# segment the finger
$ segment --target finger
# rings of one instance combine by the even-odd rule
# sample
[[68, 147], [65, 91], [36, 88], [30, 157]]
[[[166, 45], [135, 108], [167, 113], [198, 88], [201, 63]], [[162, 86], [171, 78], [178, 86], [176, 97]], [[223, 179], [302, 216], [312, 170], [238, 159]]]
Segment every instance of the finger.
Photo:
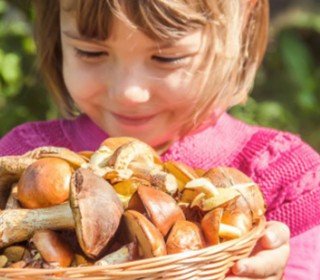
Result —
[[266, 229], [264, 234], [259, 241], [259, 245], [264, 249], [273, 249], [278, 247], [289, 242], [290, 236], [290, 231], [287, 225], [283, 223], [275, 221], [271, 221], [267, 223]]
[[252, 277], [262, 279], [280, 274], [282, 274], [288, 258], [289, 254], [289, 244], [287, 243], [274, 250], [267, 250], [258, 252], [255, 256], [240, 260], [232, 267], [232, 273], [238, 276]]

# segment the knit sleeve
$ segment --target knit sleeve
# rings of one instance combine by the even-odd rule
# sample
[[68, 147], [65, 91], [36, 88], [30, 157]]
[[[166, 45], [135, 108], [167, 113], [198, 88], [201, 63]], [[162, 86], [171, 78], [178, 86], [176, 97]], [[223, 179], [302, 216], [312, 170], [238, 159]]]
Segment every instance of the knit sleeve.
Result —
[[285, 279], [288, 280], [319, 280], [320, 278], [320, 226], [317, 226], [309, 230], [290, 239], [290, 254], [288, 262], [285, 271]]
[[9, 155], [19, 155], [36, 148], [42, 146], [57, 146], [70, 147], [69, 142], [65, 137], [60, 127], [59, 121], [49, 121], [47, 122], [31, 122], [20, 125], [11, 130], [11, 131], [0, 139], [0, 156]]
[[249, 172], [251, 177], [259, 184], [264, 194], [267, 205], [267, 218], [270, 220], [277, 220], [285, 223], [290, 227], [292, 236], [297, 235], [315, 226], [320, 224], [320, 157], [318, 153], [305, 143], [297, 136], [288, 133], [271, 131], [255, 135], [251, 141], [257, 143], [268, 142], [268, 144], [258, 151], [252, 159]]

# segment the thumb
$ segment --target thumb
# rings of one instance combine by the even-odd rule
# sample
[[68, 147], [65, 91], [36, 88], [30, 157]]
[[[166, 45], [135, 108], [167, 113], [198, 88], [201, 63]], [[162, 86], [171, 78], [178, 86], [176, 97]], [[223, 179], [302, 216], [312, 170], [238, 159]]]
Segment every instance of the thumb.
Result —
[[283, 223], [275, 221], [271, 221], [267, 223], [266, 229], [264, 234], [261, 238], [259, 244], [260, 242], [261, 247], [265, 249], [273, 249], [281, 246], [289, 242], [290, 236], [290, 231], [287, 225]]

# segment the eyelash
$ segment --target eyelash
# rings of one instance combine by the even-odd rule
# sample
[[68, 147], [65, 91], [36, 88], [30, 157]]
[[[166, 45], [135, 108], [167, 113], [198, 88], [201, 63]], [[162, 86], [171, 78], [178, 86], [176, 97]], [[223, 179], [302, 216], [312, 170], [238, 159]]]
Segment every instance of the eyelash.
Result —
[[[106, 52], [100, 51], [102, 52], [94, 52], [86, 51], [79, 49], [75, 48], [76, 54], [77, 56], [90, 59], [99, 58], [103, 56], [108, 55], [108, 53]], [[177, 64], [183, 61], [187, 57], [166, 57], [156, 56], [152, 56], [152, 59], [160, 63], [165, 64]]]
[[75, 48], [76, 54], [77, 55], [81, 57], [88, 58], [98, 58], [102, 56], [107, 55], [107, 53], [105, 52], [92, 52], [86, 51], [79, 49]]
[[157, 61], [164, 64], [176, 64], [184, 60], [187, 57], [167, 57], [153, 56], [152, 58]]

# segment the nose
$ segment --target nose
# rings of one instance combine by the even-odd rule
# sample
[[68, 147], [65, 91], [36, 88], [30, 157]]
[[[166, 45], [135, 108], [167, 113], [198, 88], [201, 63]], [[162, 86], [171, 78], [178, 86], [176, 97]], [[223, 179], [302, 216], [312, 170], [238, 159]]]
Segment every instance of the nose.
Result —
[[111, 99], [114, 99], [121, 103], [126, 104], [133, 104], [144, 103], [148, 102], [150, 98], [150, 94], [145, 76], [137, 70], [135, 71], [124, 71], [118, 72], [117, 77], [113, 77], [112, 81], [109, 83], [109, 87], [108, 89]]
[[144, 103], [148, 101], [150, 96], [148, 90], [141, 88], [141, 86], [135, 85], [129, 85], [123, 89], [123, 92], [124, 98], [133, 103]]

